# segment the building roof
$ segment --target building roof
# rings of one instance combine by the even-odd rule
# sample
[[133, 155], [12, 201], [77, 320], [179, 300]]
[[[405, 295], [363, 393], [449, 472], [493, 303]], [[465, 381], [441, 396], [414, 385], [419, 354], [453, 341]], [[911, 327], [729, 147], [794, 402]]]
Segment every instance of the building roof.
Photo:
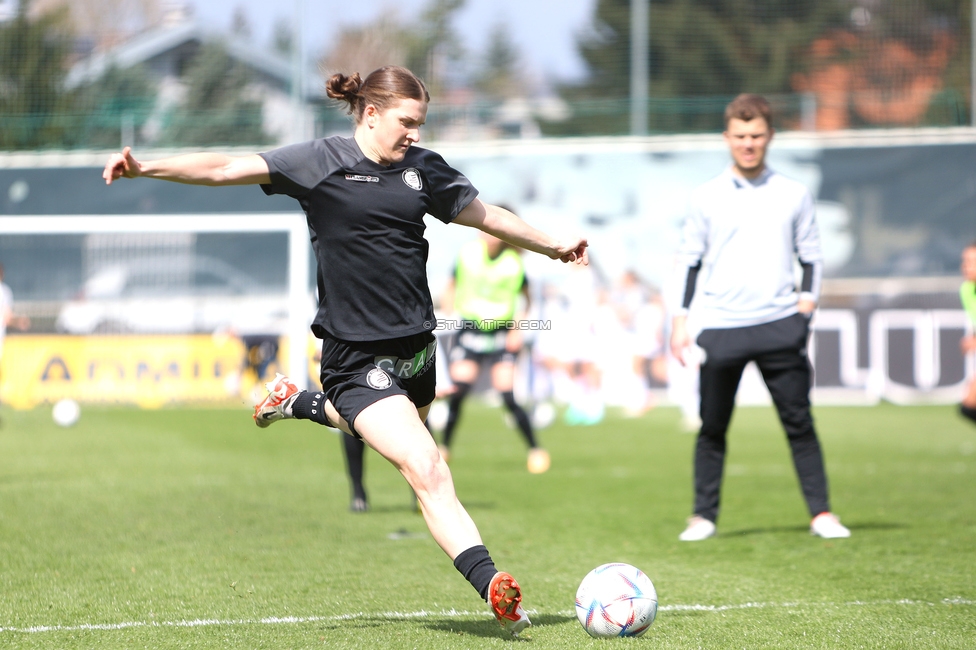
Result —
[[[232, 37], [226, 37], [205, 29], [194, 21], [187, 21], [146, 31], [111, 49], [93, 54], [81, 60], [72, 67], [65, 80], [66, 86], [71, 89], [94, 82], [101, 77], [111, 68], [126, 68], [149, 62], [189, 43], [203, 44], [218, 41], [224, 44], [229, 55], [248, 67], [277, 81], [284, 87], [290, 87], [293, 77], [292, 61], [276, 52], [255, 48], [254, 44]], [[319, 98], [322, 94], [319, 84], [309, 82], [318, 78], [315, 73], [307, 69], [303, 73], [305, 98]]]

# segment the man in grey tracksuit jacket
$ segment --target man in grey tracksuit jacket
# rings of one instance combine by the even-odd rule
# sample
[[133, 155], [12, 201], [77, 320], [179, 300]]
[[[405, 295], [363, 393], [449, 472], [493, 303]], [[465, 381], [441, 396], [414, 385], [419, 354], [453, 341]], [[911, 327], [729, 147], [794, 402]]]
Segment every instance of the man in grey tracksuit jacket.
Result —
[[[766, 167], [764, 154], [773, 134], [769, 104], [757, 95], [740, 95], [726, 108], [726, 138], [734, 165], [696, 190], [683, 228], [673, 295], [672, 353], [682, 362], [692, 341], [686, 322], [692, 299], [701, 331], [696, 342], [704, 352], [700, 370], [701, 413], [702, 425], [696, 445], [694, 468], [695, 495], [694, 514], [680, 539], [694, 542], [714, 535], [726, 448], [726, 435], [743, 369], [748, 362], [755, 361], [769, 390], [787, 435], [800, 484], [812, 518], [811, 532], [822, 537], [846, 537], [851, 533], [831, 514], [823, 458], [810, 411], [811, 368], [806, 354], [810, 318], [819, 295], [822, 257], [812, 198], [804, 186]], [[797, 259], [803, 271], [799, 288], [795, 285], [794, 266]]]

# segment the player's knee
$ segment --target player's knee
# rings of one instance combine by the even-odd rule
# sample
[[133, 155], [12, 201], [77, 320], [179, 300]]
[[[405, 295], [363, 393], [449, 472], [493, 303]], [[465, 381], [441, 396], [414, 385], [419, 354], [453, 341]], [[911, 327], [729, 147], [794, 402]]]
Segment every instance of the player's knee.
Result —
[[403, 466], [410, 483], [429, 492], [435, 492], [449, 477], [446, 465], [437, 449], [433, 448], [416, 451], [409, 456]]

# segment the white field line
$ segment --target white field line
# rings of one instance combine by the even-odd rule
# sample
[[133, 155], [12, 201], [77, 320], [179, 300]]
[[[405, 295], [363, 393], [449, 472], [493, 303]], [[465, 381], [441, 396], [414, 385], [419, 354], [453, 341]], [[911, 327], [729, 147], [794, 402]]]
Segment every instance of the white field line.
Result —
[[[485, 611], [460, 611], [452, 609], [443, 611], [387, 612], [370, 613], [362, 612], [330, 616], [282, 617], [269, 617], [258, 619], [202, 619], [160, 622], [156, 621], [143, 622], [139, 621], [102, 624], [87, 624], [68, 626], [57, 625], [22, 627], [0, 627], [0, 633], [35, 633], [72, 631], [108, 631], [136, 628], [232, 626], [257, 625], [282, 625], [351, 620], [368, 618], [395, 620], [434, 618], [462, 618], [471, 617], [486, 618], [490, 615]], [[751, 609], [783, 608], [790, 609], [813, 608], [865, 607], [898, 605], [921, 606], [975, 606], [976, 600], [957, 598], [943, 598], [937, 602], [902, 599], [890, 600], [806, 603], [799, 602], [785, 603], [752, 602], [728, 605], [679, 604], [659, 606], [659, 612], [680, 612], [687, 611], [718, 612]], [[575, 610], [558, 611], [558, 615], [575, 616]], [[529, 610], [531, 614], [540, 612]]]

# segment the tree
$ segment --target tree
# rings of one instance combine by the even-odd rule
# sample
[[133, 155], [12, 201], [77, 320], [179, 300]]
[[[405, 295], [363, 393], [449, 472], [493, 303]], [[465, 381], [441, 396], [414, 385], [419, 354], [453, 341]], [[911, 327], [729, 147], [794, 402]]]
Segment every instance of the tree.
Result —
[[29, 17], [30, 1], [22, 0], [16, 17], [0, 26], [0, 115], [4, 115], [4, 126], [0, 130], [0, 149], [16, 149], [66, 146], [71, 132], [71, 125], [68, 118], [73, 98], [62, 91], [66, 60], [72, 45], [70, 26], [65, 9], [57, 9], [34, 18]]
[[[805, 49], [816, 35], [843, 22], [846, 16], [844, 3], [831, 0], [653, 0], [650, 13], [650, 61], [651, 90], [653, 99], [700, 97], [717, 97], [719, 101], [745, 91], [764, 93], [790, 92], [790, 75], [802, 67]], [[578, 40], [578, 48], [590, 72], [583, 84], [563, 86], [560, 90], [563, 97], [571, 102], [602, 100], [616, 100], [616, 109], [611, 114], [586, 116], [563, 126], [563, 130], [584, 132], [589, 129], [614, 133], [626, 133], [628, 122], [626, 103], [629, 91], [630, 57], [630, 0], [599, 0], [591, 29]], [[712, 112], [704, 117], [690, 112], [676, 114], [671, 124], [664, 124], [660, 115], [651, 114], [651, 129], [676, 130], [722, 127]]]
[[964, 96], [968, 96], [970, 62], [968, 52], [957, 46], [960, 41], [969, 42], [968, 34], [958, 26], [967, 24], [969, 3], [958, 0], [890, 0], [883, 4], [859, 6], [852, 11], [850, 25], [817, 36], [809, 46], [806, 66], [792, 76], [792, 88], [817, 98], [816, 120], [818, 129], [836, 129], [867, 125], [886, 125], [913, 126], [925, 123], [957, 124], [967, 122]]
[[[650, 15], [651, 130], [663, 131], [721, 129], [721, 107], [733, 96], [743, 91], [788, 97], [802, 92], [825, 93], [823, 71], [830, 67], [840, 75], [860, 79], [857, 87], [845, 86], [843, 102], [850, 102], [865, 89], [880, 95], [890, 91], [907, 95], [923, 86], [928, 90], [921, 95], [929, 99], [942, 85], [942, 79], [954, 79], [967, 92], [968, 52], [953, 43], [968, 41], [969, 0], [894, 0], [855, 3], [839, 0], [652, 0]], [[598, 0], [591, 27], [577, 42], [589, 73], [582, 83], [560, 87], [561, 96], [575, 106], [576, 117], [564, 123], [544, 125], [549, 134], [627, 133], [630, 60], [630, 0]], [[906, 123], [923, 118], [926, 106], [892, 106], [886, 98], [854, 110], [865, 123], [895, 123], [899, 115]]]
[[231, 34], [235, 37], [242, 40], [249, 40], [252, 35], [252, 31], [250, 21], [246, 9], [242, 6], [238, 4], [233, 11], [231, 23]]
[[202, 146], [244, 144], [250, 145], [266, 143], [271, 139], [263, 132], [262, 107], [260, 102], [247, 97], [249, 74], [245, 67], [231, 58], [222, 43], [204, 44], [186, 72], [187, 91], [185, 100], [179, 108], [174, 109], [160, 139], [167, 144], [186, 146]]
[[290, 22], [284, 19], [279, 17], [275, 22], [273, 26], [272, 41], [272, 50], [281, 55], [290, 57], [294, 47], [294, 35]]
[[[387, 12], [371, 23], [342, 30], [331, 49], [320, 61], [320, 69], [327, 76], [337, 72], [348, 74], [358, 72], [364, 77], [375, 69], [387, 65], [400, 65], [406, 67], [423, 79], [432, 95], [437, 96], [444, 87], [448, 65], [457, 63], [464, 53], [452, 24], [453, 15], [463, 7], [465, 0], [431, 0], [416, 23], [404, 23], [395, 11]], [[327, 108], [321, 118], [324, 122], [333, 122], [338, 117], [337, 112]]]
[[474, 78], [474, 88], [491, 99], [506, 99], [519, 94], [525, 89], [518, 68], [520, 56], [516, 47], [509, 35], [509, 26], [500, 21], [493, 28], [489, 36], [489, 41], [481, 65]]
[[399, 23], [394, 14], [381, 16], [378, 20], [360, 27], [344, 29], [338, 36], [332, 49], [320, 62], [321, 69], [327, 76], [339, 72], [346, 74], [359, 72], [363, 78], [375, 69], [387, 65], [407, 65], [408, 52], [407, 48], [408, 28]]
[[[131, 127], [133, 134], [147, 121], [154, 104], [157, 92], [156, 86], [149, 81], [150, 75], [142, 64], [126, 68], [110, 68], [94, 83], [79, 89], [74, 98], [75, 109], [87, 118], [78, 133], [79, 145], [87, 147], [115, 148], [119, 146], [125, 131]], [[130, 145], [135, 143], [125, 142]]]
[[29, 17], [34, 18], [57, 11], [66, 11], [76, 34], [91, 41], [91, 45], [106, 47], [114, 45], [141, 31], [160, 24], [164, 19], [166, 13], [174, 10], [170, 2], [167, 7], [159, 0], [30, 0]]
[[404, 38], [407, 50], [406, 66], [425, 80], [426, 84], [433, 94], [439, 94], [445, 83], [449, 66], [461, 60], [464, 54], [464, 49], [452, 23], [454, 16], [464, 5], [466, 0], [430, 0], [416, 24], [409, 26]]

